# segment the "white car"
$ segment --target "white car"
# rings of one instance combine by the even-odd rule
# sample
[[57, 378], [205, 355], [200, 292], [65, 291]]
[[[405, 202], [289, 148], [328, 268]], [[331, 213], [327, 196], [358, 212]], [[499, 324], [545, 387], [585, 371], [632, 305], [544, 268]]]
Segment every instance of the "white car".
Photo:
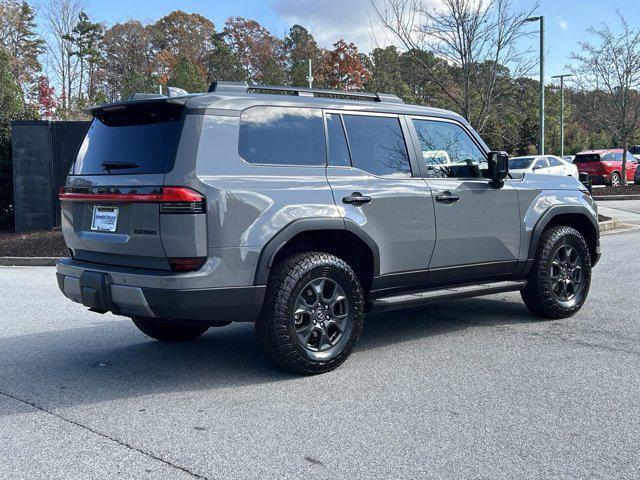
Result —
[[512, 173], [532, 173], [571, 176], [578, 179], [579, 175], [577, 167], [568, 161], [553, 155], [545, 155], [543, 156], [531, 156], [513, 157], [509, 159], [509, 171]]

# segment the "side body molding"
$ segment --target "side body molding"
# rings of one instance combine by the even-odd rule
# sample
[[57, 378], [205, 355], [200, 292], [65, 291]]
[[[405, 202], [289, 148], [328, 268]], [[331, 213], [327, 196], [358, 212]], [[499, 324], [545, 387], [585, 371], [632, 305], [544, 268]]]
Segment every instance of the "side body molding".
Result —
[[304, 232], [323, 230], [343, 230], [351, 232], [366, 244], [371, 250], [373, 254], [373, 272], [374, 276], [379, 275], [380, 269], [380, 255], [378, 247], [374, 240], [361, 227], [351, 220], [342, 218], [306, 218], [295, 220], [288, 224], [273, 237], [263, 248], [259, 257], [255, 276], [254, 285], [265, 285], [268, 279], [269, 271], [273, 264], [273, 261], [276, 255], [284, 245], [297, 235]]

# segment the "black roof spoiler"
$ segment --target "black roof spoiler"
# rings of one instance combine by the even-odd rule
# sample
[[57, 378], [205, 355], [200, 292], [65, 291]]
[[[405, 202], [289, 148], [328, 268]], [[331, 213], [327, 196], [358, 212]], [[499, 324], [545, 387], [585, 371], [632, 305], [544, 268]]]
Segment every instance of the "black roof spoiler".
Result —
[[169, 97], [158, 94], [151, 94], [135, 93], [126, 100], [115, 102], [87, 108], [83, 110], [85, 114], [94, 116], [112, 111], [124, 110], [129, 106], [141, 105], [155, 103], [163, 103], [179, 105], [184, 105], [192, 96], [180, 97]]

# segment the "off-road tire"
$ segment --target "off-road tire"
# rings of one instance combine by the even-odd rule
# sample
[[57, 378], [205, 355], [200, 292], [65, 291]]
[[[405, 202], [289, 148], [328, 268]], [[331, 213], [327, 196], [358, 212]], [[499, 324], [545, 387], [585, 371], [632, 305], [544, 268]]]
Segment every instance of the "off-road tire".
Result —
[[[291, 255], [274, 266], [269, 278], [262, 312], [256, 324], [256, 332], [261, 347], [268, 360], [278, 368], [298, 374], [310, 375], [331, 371], [344, 362], [350, 354], [361, 333], [364, 319], [364, 295], [357, 275], [348, 263], [333, 255], [322, 252], [305, 252]], [[298, 297], [307, 284], [317, 278], [327, 278], [338, 283], [344, 291], [349, 305], [350, 323], [349, 333], [344, 333], [345, 339], [339, 344], [340, 348], [328, 353], [326, 358], [321, 358], [304, 348], [299, 342], [293, 322], [293, 309]]]
[[[590, 285], [591, 275], [591, 257], [589, 248], [583, 236], [576, 229], [566, 226], [552, 226], [543, 232], [532, 267], [527, 279], [527, 285], [521, 292], [522, 299], [531, 313], [546, 319], [557, 319], [569, 317], [579, 311], [587, 297]], [[579, 298], [573, 303], [561, 302], [552, 290], [551, 271], [551, 263], [554, 254], [561, 245], [569, 245], [577, 251], [581, 262], [583, 282], [583, 289]]]
[[133, 317], [132, 320], [135, 326], [146, 335], [156, 340], [175, 343], [192, 340], [199, 337], [207, 331], [209, 327], [205, 325], [201, 326], [185, 325], [160, 322], [155, 320], [141, 317]]

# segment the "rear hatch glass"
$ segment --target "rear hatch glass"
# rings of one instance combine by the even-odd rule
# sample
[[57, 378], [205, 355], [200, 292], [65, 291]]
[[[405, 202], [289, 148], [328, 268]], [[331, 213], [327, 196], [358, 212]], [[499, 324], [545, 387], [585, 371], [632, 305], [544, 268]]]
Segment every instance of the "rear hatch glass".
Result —
[[600, 160], [600, 155], [598, 154], [580, 154], [575, 156], [573, 163], [580, 163], [599, 162]]
[[171, 169], [181, 128], [181, 107], [175, 105], [154, 103], [152, 108], [146, 105], [122, 107], [120, 110], [98, 111], [79, 150], [71, 171], [71, 175], [100, 175], [151, 174], [165, 173]]

